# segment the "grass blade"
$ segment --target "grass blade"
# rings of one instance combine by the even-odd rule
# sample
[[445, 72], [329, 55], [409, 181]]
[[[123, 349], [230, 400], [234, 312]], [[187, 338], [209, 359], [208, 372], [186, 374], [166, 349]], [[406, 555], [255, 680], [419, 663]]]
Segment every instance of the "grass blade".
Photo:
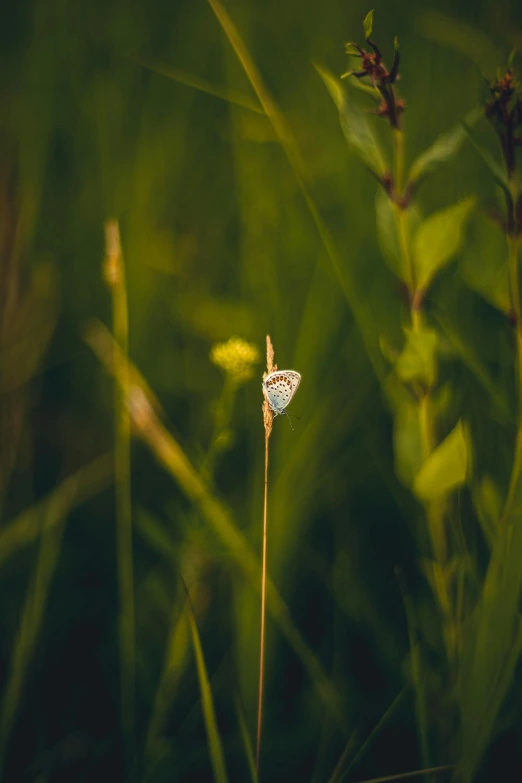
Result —
[[264, 110], [258, 103], [247, 96], [235, 90], [213, 84], [202, 78], [162, 63], [152, 62], [140, 59], [139, 64], [150, 70], [173, 80], [179, 83], [235, 105], [261, 115], [265, 114]]
[[454, 765], [444, 765], [442, 766], [434, 767], [402, 773], [359, 781], [356, 783], [386, 783], [389, 781], [399, 781], [433, 774], [439, 772], [446, 771], [454, 768]]
[[407, 691], [407, 687], [404, 687], [385, 711], [369, 735], [354, 756], [346, 768], [341, 772], [342, 767], [352, 745], [352, 738], [351, 736], [341, 758], [329, 782], [330, 783], [341, 783], [346, 777], [355, 764], [361, 759], [372, 742], [378, 734], [386, 722], [401, 703]]
[[228, 783], [222, 746], [216, 720], [211, 688], [206, 669], [201, 642], [189, 595], [187, 589], [187, 613], [194, 650], [202, 701], [202, 705], [212, 765], [214, 773], [214, 778], [217, 783]]
[[47, 530], [60, 523], [76, 507], [109, 487], [113, 479], [114, 455], [107, 452], [64, 480], [59, 486], [40, 501], [20, 514], [0, 530], [0, 566], [21, 549], [33, 543], [43, 531]]
[[258, 783], [258, 777], [257, 773], [253, 746], [246, 722], [242, 706], [238, 698], [236, 698], [236, 710], [241, 736], [245, 749], [250, 775], [253, 783]]
[[305, 167], [290, 128], [268, 90], [236, 27], [223, 6], [218, 0], [208, 0], [210, 5], [256, 94], [264, 111], [271, 123], [275, 133], [293, 172], [306, 204], [359, 329], [376, 376], [382, 381], [385, 376], [385, 366], [381, 355], [377, 348], [377, 340], [373, 338], [369, 328], [372, 319], [365, 318], [365, 312], [357, 296], [352, 281], [341, 271], [347, 266], [345, 258], [342, 263], [332, 238], [306, 183], [307, 178]]
[[[120, 608], [119, 622], [121, 723], [129, 762], [132, 767], [134, 727], [135, 676], [135, 638], [131, 493], [130, 482], [130, 416], [126, 405], [129, 385], [128, 361], [118, 363], [118, 376], [114, 386], [115, 450], [116, 527], [117, 539], [117, 562]], [[125, 360], [128, 355], [128, 312], [124, 265], [117, 220], [108, 220], [105, 226], [106, 250], [104, 274], [112, 295], [113, 325], [114, 337]]]
[[45, 508], [45, 517], [40, 518], [42, 534], [34, 574], [27, 591], [18, 635], [11, 654], [10, 675], [4, 690], [0, 711], [0, 772], [3, 766], [7, 744], [20, 703], [23, 697], [23, 692], [44, 617], [49, 590], [58, 560], [66, 516], [63, 509], [72, 507], [72, 499], [76, 492], [77, 487], [74, 481], [69, 480], [65, 488], [61, 486], [61, 493], [55, 493], [52, 501]]

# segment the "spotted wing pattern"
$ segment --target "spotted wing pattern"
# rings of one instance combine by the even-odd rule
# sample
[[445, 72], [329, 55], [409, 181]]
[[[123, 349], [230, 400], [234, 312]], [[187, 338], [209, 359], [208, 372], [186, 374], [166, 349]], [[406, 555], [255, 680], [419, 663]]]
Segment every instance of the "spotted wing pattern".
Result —
[[282, 371], [276, 371], [268, 375], [263, 382], [264, 389], [271, 408], [277, 414], [282, 414], [294, 395], [300, 383], [301, 376], [298, 372], [290, 370], [284, 370]]

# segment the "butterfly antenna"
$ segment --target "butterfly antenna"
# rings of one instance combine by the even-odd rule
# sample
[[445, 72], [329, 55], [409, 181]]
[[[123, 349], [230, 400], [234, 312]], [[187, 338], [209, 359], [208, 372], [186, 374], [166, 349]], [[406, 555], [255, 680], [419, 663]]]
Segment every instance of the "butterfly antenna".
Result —
[[287, 415], [287, 418], [290, 424], [292, 430], [295, 431], [291, 421], [290, 413], [289, 415], [288, 411], [283, 411], [283, 413]]

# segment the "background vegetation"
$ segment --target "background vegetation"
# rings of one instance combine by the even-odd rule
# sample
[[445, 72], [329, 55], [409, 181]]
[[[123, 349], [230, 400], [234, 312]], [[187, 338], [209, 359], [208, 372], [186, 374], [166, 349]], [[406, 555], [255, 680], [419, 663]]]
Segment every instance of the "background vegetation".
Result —
[[[510, 2], [377, 2], [373, 34], [390, 68], [398, 35], [401, 57], [399, 93], [405, 101], [403, 187], [409, 167], [444, 131], [457, 132], [405, 206], [389, 200], [377, 180], [367, 169], [366, 126], [377, 132], [383, 155], [397, 164], [397, 140], [383, 119], [366, 114], [372, 99], [337, 77], [351, 67], [343, 45], [352, 40], [367, 48], [362, 22], [370, 8], [360, 2], [161, 2], [66, 3], [61, 0], [28, 0], [12, 5], [1, 29], [0, 265], [0, 765], [5, 781], [240, 781], [254, 779], [264, 454], [261, 384], [266, 333], [271, 334], [279, 367], [301, 371], [302, 382], [291, 409], [301, 417], [293, 433], [284, 418], [275, 419], [270, 458], [266, 675], [261, 780], [357, 781], [450, 764], [429, 780], [505, 780], [522, 772], [520, 678], [521, 515], [515, 445], [520, 411], [516, 378], [522, 362], [512, 271], [518, 265], [517, 215], [506, 231], [504, 189], [517, 197], [517, 178], [507, 178], [495, 130], [478, 109], [490, 95], [486, 82], [504, 74], [511, 50], [522, 46], [522, 8]], [[415, 237], [412, 222], [456, 205], [460, 209], [454, 247], [423, 295], [421, 324], [411, 304], [412, 281], [396, 267], [404, 261], [394, 233], [404, 218], [407, 243]], [[447, 435], [458, 433], [439, 468], [418, 471]], [[420, 454], [418, 416], [429, 402], [432, 444]], [[407, 327], [429, 336], [412, 356]], [[446, 551], [438, 550], [433, 525], [442, 518]], [[453, 228], [442, 222], [424, 245], [429, 247]], [[240, 348], [216, 348], [235, 335], [249, 344]]]

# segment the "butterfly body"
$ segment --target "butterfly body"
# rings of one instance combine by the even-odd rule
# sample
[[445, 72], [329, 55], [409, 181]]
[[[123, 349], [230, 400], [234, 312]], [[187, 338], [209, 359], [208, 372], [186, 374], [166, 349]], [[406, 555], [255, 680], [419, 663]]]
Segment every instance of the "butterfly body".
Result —
[[272, 411], [277, 415], [284, 415], [286, 412], [286, 408], [292, 399], [299, 385], [302, 376], [297, 372], [292, 370], [283, 370], [270, 373], [263, 381], [263, 389]]

